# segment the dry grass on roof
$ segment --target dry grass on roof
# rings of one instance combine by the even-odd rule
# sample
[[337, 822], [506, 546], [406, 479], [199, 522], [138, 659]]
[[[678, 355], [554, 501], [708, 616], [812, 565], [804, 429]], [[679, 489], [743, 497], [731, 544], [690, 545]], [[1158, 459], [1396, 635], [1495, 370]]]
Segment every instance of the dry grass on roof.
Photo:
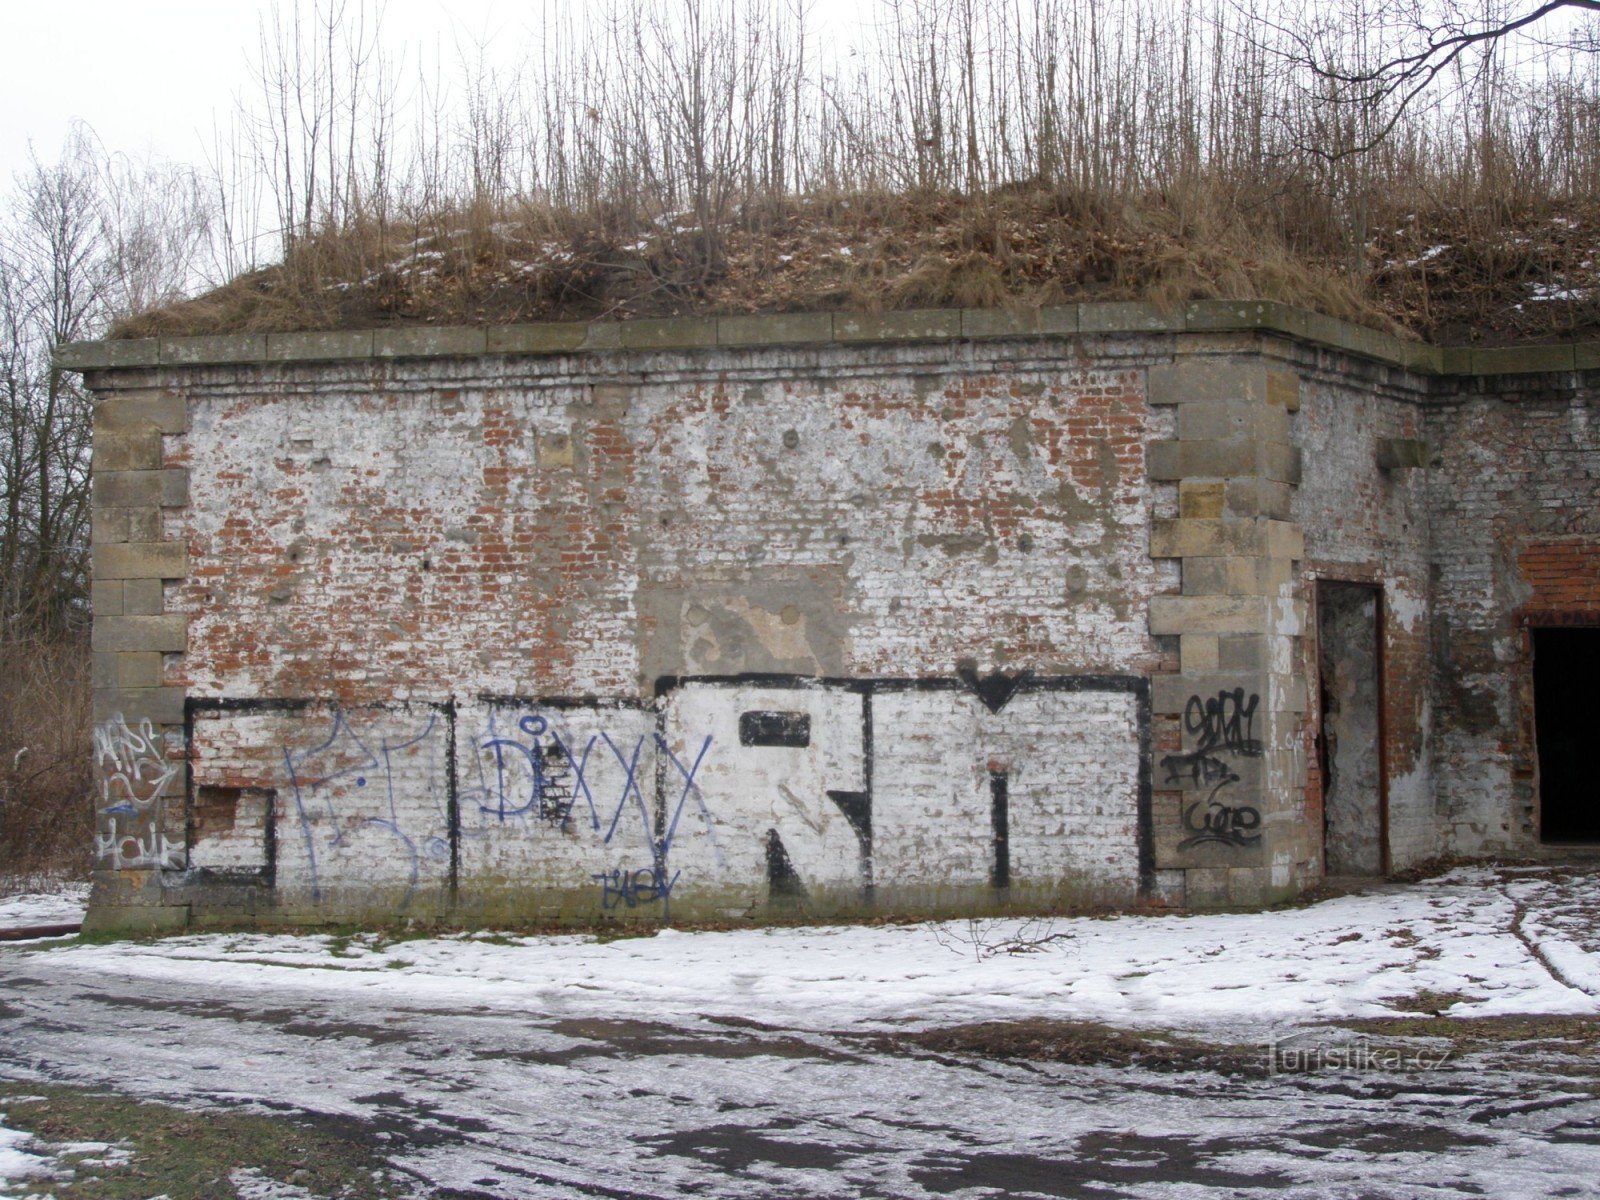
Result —
[[293, 245], [282, 264], [238, 278], [214, 292], [121, 322], [114, 337], [339, 329], [404, 324], [480, 324], [794, 311], [1029, 306], [1089, 301], [1146, 300], [1169, 306], [1200, 299], [1273, 299], [1375, 327], [1446, 343], [1502, 344], [1595, 335], [1600, 327], [1600, 204], [1586, 198], [1506, 204], [1374, 204], [1363, 243], [1295, 197], [1239, 195], [1215, 185], [1181, 198], [1158, 193], [1114, 199], [1015, 185], [981, 195], [853, 193], [792, 197], [749, 204], [709, 233], [679, 214], [642, 215], [602, 208], [580, 213], [530, 205], [463, 207], [403, 221], [362, 217]]

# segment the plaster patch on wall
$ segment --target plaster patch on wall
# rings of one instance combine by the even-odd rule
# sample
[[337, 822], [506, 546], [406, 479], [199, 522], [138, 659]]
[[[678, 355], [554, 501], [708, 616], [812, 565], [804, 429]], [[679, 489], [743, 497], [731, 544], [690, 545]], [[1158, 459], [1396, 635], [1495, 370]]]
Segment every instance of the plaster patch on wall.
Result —
[[1398, 583], [1386, 589], [1384, 599], [1388, 620], [1408, 632], [1418, 632], [1428, 617], [1428, 602], [1424, 596], [1416, 595], [1406, 586]]
[[644, 687], [663, 676], [765, 672], [818, 675], [844, 675], [851, 659], [852, 635], [843, 611], [847, 578], [841, 569], [815, 568], [807, 570], [775, 570], [760, 580], [680, 586], [643, 583], [634, 598], [640, 618], [640, 678]]

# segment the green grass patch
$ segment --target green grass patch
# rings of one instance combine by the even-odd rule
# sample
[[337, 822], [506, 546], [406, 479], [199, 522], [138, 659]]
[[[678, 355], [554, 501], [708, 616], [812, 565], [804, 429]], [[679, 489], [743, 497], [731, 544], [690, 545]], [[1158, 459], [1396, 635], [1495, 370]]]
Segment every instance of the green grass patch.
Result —
[[[346, 1200], [377, 1200], [414, 1194], [413, 1183], [396, 1172], [375, 1152], [367, 1127], [344, 1118], [314, 1119], [215, 1109], [194, 1111], [108, 1092], [51, 1085], [0, 1083], [0, 1114], [8, 1127], [28, 1132], [38, 1140], [26, 1150], [55, 1160], [55, 1176], [20, 1180], [21, 1194], [82, 1200], [143, 1200], [160, 1195], [172, 1200], [222, 1200], [239, 1195], [230, 1178], [237, 1170], [300, 1188], [316, 1196]], [[70, 1149], [75, 1143], [106, 1143], [112, 1150]]]

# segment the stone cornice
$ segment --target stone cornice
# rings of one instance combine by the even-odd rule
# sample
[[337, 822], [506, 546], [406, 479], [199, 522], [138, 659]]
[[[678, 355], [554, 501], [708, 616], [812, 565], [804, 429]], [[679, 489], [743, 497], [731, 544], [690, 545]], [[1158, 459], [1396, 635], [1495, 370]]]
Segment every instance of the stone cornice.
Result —
[[1112, 335], [1270, 333], [1369, 359], [1423, 375], [1463, 377], [1562, 372], [1600, 368], [1600, 341], [1490, 348], [1433, 346], [1274, 301], [1201, 301], [1170, 309], [1143, 302], [1090, 303], [1033, 309], [927, 309], [870, 314], [821, 312], [483, 326], [399, 326], [381, 329], [239, 334], [75, 342], [55, 348], [56, 366], [77, 371], [176, 366], [548, 355], [558, 354], [899, 343]]

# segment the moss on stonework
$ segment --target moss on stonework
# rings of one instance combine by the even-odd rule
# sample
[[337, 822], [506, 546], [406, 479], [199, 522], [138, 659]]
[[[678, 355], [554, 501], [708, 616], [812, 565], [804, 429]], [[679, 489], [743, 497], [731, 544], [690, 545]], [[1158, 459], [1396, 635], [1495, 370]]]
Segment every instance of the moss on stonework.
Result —
[[97, 908], [84, 937], [98, 941], [171, 932], [245, 928], [319, 932], [337, 938], [359, 931], [394, 938], [467, 930], [582, 933], [602, 937], [647, 936], [663, 926], [706, 929], [885, 921], [900, 923], [957, 918], [1095, 914], [1150, 909], [1124, 888], [1108, 891], [1068, 881], [997, 889], [986, 885], [880, 886], [868, 897], [855, 887], [771, 897], [766, 886], [688, 889], [671, 897], [670, 905], [636, 896], [632, 905], [615, 893], [608, 900], [598, 884], [593, 887], [536, 887], [524, 882], [501, 880], [464, 885], [455, 904], [406, 902], [403, 893], [351, 893], [348, 904], [327, 895], [319, 905], [306, 898], [282, 897], [254, 908], [190, 906], [187, 926], [153, 925], [139, 905]]

